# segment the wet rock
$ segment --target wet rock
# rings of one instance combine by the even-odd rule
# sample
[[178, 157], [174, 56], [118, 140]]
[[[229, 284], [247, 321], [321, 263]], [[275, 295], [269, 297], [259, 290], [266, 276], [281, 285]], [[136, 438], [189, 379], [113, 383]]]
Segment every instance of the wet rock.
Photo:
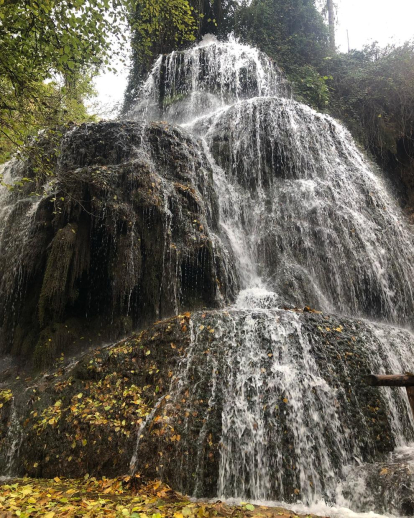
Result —
[[[109, 122], [75, 127], [64, 136], [54, 172], [55, 178], [46, 187], [42, 197], [28, 197], [32, 184], [25, 186], [22, 193], [12, 193], [4, 206], [9, 211], [1, 229], [0, 288], [2, 295], [0, 303], [0, 352], [34, 358], [36, 366], [49, 365], [62, 353], [66, 354], [117, 338], [149, 323], [189, 308], [215, 307], [232, 298], [232, 288], [226, 273], [226, 258], [214, 234], [217, 228], [217, 199], [212, 187], [212, 171], [197, 141], [179, 130], [162, 123], [143, 124], [139, 122], [121, 123]], [[34, 174], [29, 164], [10, 164], [11, 169], [23, 168], [22, 174], [28, 177]], [[20, 230], [16, 240], [16, 225]]]
[[285, 303], [301, 307], [308, 305], [324, 311], [363, 316], [411, 326], [414, 305], [411, 289], [411, 280], [414, 274], [411, 256], [413, 237], [409, 226], [396, 227], [394, 221], [405, 221], [385, 187], [380, 175], [358, 150], [349, 133], [333, 119], [297, 102], [278, 96], [244, 100], [195, 120], [192, 125], [193, 132], [204, 136], [214, 157], [237, 196], [232, 200], [237, 216], [226, 222], [248, 237], [242, 247], [248, 250], [259, 275], [265, 282], [267, 289], [274, 291]]
[[[335, 501], [338, 483], [351, 472], [357, 473], [361, 463], [386, 462], [397, 441], [410, 441], [414, 436], [409, 415], [409, 404], [400, 392], [365, 386], [362, 379], [368, 372], [388, 369], [388, 348], [396, 337], [408, 347], [412, 335], [393, 328], [306, 310], [231, 309], [189, 313], [162, 322], [111, 347], [85, 354], [75, 365], [58, 368], [49, 374], [53, 378], [25, 381], [25, 390], [14, 388], [23, 434], [18, 460], [19, 472], [38, 477], [114, 476], [136, 472], [150, 478], [160, 478], [177, 490], [197, 497], [230, 496], [253, 499], [311, 502], [314, 495], [324, 494], [327, 501]], [[402, 353], [395, 347], [392, 361], [403, 361]], [[400, 420], [399, 434], [404, 429], [404, 436], [399, 437], [394, 428], [395, 418]], [[404, 493], [401, 505], [408, 509], [410, 493]], [[8, 447], [4, 444], [0, 454], [0, 461]]]
[[275, 63], [259, 50], [235, 42], [231, 45], [217, 41], [214, 45], [198, 46], [186, 51], [180, 51], [159, 57], [147, 81], [141, 87], [136, 89], [137, 98], [126, 106], [126, 117], [135, 119], [166, 120], [179, 124], [190, 121], [197, 117], [202, 116], [236, 100], [268, 95], [289, 96], [291, 88]]
[[357, 511], [374, 511], [378, 513], [391, 513], [397, 516], [414, 516], [414, 450], [410, 446], [399, 448], [384, 462], [380, 463], [364, 464], [350, 470], [342, 489], [342, 494], [353, 506]]

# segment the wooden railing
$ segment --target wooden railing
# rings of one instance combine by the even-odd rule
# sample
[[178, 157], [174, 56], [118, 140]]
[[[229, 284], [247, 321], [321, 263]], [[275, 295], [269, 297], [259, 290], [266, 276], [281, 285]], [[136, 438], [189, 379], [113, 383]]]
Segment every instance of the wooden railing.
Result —
[[394, 375], [376, 375], [372, 374], [365, 377], [366, 383], [371, 386], [378, 386], [401, 387], [405, 387], [413, 415], [414, 417], [414, 374]]

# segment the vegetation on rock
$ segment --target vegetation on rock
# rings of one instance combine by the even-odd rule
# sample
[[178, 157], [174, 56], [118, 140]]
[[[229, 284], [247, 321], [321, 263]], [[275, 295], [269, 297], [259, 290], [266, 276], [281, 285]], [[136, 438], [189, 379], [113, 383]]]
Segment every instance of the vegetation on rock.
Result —
[[[191, 314], [187, 313], [158, 323], [110, 348], [102, 348], [85, 355], [73, 368], [62, 362], [46, 377], [0, 380], [13, 391], [22, 426], [23, 441], [19, 453], [19, 473], [38, 478], [71, 477], [113, 477], [137, 471], [147, 479], [159, 478], [188, 494], [194, 494], [195, 475], [198, 452], [203, 451], [203, 496], [217, 495], [217, 477], [220, 454], [222, 395], [217, 387], [215, 407], [210, 408], [210, 372], [204, 362], [213, 359], [218, 370], [224, 374], [226, 368], [219, 362], [224, 348], [222, 331], [230, 317], [224, 312], [211, 311]], [[300, 316], [304, 332], [314, 336], [313, 348], [316, 360], [325, 371], [326, 382], [335, 387], [358, 386], [358, 378], [369, 370], [369, 361], [363, 349], [363, 323], [329, 316], [305, 308], [291, 312]], [[394, 446], [389, 421], [378, 388], [363, 387], [356, 394], [348, 389], [338, 395], [338, 407], [352, 420], [352, 427], [359, 431], [363, 454], [370, 458], [373, 444], [377, 456], [391, 451]], [[199, 334], [200, 353], [188, 372], [194, 383], [176, 392], [180, 365], [190, 352], [191, 336], [195, 332]], [[289, 395], [281, 395], [278, 413], [279, 426], [286, 427], [285, 416], [289, 411]], [[292, 438], [287, 427], [282, 449], [289, 465], [292, 461]], [[0, 408], [0, 421], [6, 424], [10, 419], [10, 407]], [[135, 467], [132, 459], [140, 432], [139, 468]], [[9, 447], [5, 437], [0, 437], [0, 460]]]
[[400, 189], [403, 203], [412, 214], [414, 209], [414, 42], [408, 42], [400, 46], [391, 45], [381, 49], [376, 43], [366, 47], [360, 51], [353, 51], [348, 54], [339, 54], [325, 61], [320, 71], [328, 77], [329, 97], [329, 110], [344, 121], [358, 140], [367, 148], [385, 170], [389, 172], [392, 180]]
[[[50, 157], [50, 166], [55, 176], [53, 194], [47, 193], [43, 196], [31, 196], [34, 183], [26, 183], [22, 193], [12, 192], [13, 199], [23, 199], [26, 210], [39, 203], [36, 220], [22, 220], [20, 230], [29, 221], [29, 228], [22, 238], [18, 247], [8, 246], [1, 259], [0, 285], [3, 295], [0, 308], [2, 322], [1, 351], [32, 359], [38, 368], [50, 365], [63, 353], [73, 352], [107, 340], [115, 340], [146, 324], [191, 307], [216, 307], [220, 296], [228, 298], [231, 292], [219, 246], [214, 247], [211, 232], [217, 225], [216, 199], [213, 191], [210, 168], [202, 151], [179, 130], [160, 123], [145, 126], [141, 123], [102, 123], [73, 127], [69, 135], [61, 140], [61, 153], [57, 167], [55, 157]], [[14, 225], [23, 214], [18, 205], [3, 234], [4, 244], [15, 241]], [[33, 181], [38, 173], [32, 171], [32, 161], [25, 162], [25, 176]], [[142, 152], [142, 141], [146, 142], [148, 154]], [[17, 261], [21, 266], [21, 270], [13, 268]], [[9, 312], [10, 305], [15, 305], [15, 312]], [[25, 272], [22, 283], [21, 271]]]
[[115, 0], [70, 1], [40, 0], [36, 2], [11, 1], [5, 0], [0, 3], [0, 43], [2, 55], [0, 62], [0, 163], [5, 160], [16, 146], [20, 146], [28, 136], [36, 134], [39, 129], [56, 127], [71, 121], [82, 122], [91, 118], [86, 112], [84, 100], [93, 93], [91, 79], [103, 63], [109, 65], [114, 54], [112, 38], [122, 42], [126, 41], [127, 2]]

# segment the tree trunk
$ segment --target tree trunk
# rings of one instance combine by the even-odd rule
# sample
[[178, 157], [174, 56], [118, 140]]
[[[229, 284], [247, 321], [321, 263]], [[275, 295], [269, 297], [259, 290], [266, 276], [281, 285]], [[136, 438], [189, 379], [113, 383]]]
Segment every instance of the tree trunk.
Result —
[[327, 0], [328, 17], [329, 25], [329, 45], [331, 53], [334, 54], [336, 53], [335, 32], [335, 16], [333, 0]]

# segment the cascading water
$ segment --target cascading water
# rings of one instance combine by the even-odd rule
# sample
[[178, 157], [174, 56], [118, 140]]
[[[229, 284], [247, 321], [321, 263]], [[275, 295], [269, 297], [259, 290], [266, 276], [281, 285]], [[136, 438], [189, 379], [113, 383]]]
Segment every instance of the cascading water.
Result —
[[[413, 235], [380, 175], [359, 152], [347, 131], [334, 120], [292, 100], [286, 82], [275, 65], [263, 54], [234, 40], [222, 44], [209, 38], [196, 48], [159, 57], [129, 116], [147, 122], [125, 121], [83, 125], [70, 130], [62, 140], [53, 191], [38, 197], [0, 187], [0, 290], [6, 294], [0, 302], [0, 349], [15, 354], [34, 350], [41, 360], [69, 347], [82, 349], [85, 332], [102, 337], [102, 329], [116, 333], [180, 312], [185, 314], [148, 329], [148, 351], [135, 337], [112, 365], [111, 354], [67, 371], [75, 386], [59, 382], [32, 400], [26, 393], [2, 407], [1, 469], [9, 474], [27, 469], [35, 476], [54, 473], [55, 466], [43, 457], [48, 442], [62, 461], [60, 468], [78, 476], [96, 450], [95, 440], [81, 454], [84, 464], [60, 457], [61, 439], [74, 443], [68, 428], [72, 413], [71, 396], [102, 387], [102, 366], [126, 384], [133, 375], [145, 401], [141, 414], [124, 423], [136, 428], [137, 438], [122, 433], [122, 447], [109, 451], [105, 462], [90, 468], [107, 475], [106, 469], [147, 471], [148, 476], [161, 476], [175, 488], [197, 497], [278, 501], [324, 514], [347, 514], [343, 508], [408, 515], [414, 513], [413, 455], [414, 425], [405, 391], [366, 387], [360, 378], [365, 374], [413, 371], [414, 341], [409, 327], [413, 314]], [[33, 414], [47, 410], [56, 396], [67, 419], [53, 420], [41, 434]], [[13, 162], [2, 169], [8, 181], [30, 173], [30, 163]], [[107, 438], [99, 429], [98, 445]], [[33, 400], [39, 409], [29, 413]], [[129, 357], [132, 369], [123, 369]]]
[[[413, 235], [380, 175], [358, 150], [348, 132], [336, 121], [288, 98], [288, 89], [277, 68], [263, 54], [234, 40], [224, 44], [210, 39], [191, 50], [159, 57], [129, 117], [159, 118], [180, 124], [196, 138], [201, 138], [212, 168], [219, 201], [221, 238], [237, 268], [241, 291], [235, 305], [206, 319], [200, 313], [192, 318], [193, 340], [171, 386], [172, 397], [186, 417], [184, 425], [169, 403], [158, 411], [182, 433], [183, 440], [176, 447], [180, 462], [175, 479], [178, 487], [199, 497], [214, 493], [224, 498], [296, 501], [309, 505], [322, 500], [331, 504], [352, 505], [354, 509], [373, 510], [367, 499], [348, 498], [341, 488], [352, 466], [384, 460], [393, 447], [404, 448], [414, 437], [413, 421], [404, 391], [382, 389], [373, 406], [368, 392], [356, 374], [410, 371], [414, 355], [414, 338], [410, 330], [397, 328], [389, 324], [410, 325], [414, 311], [413, 284]], [[307, 306], [352, 317], [330, 317], [317, 313], [295, 310]], [[210, 475], [216, 456], [207, 453], [216, 439], [220, 442], [215, 478]], [[401, 512], [401, 508], [387, 500], [379, 511]], [[134, 460], [139, 468], [139, 452]]]
[[21, 423], [17, 411], [14, 399], [11, 404], [9, 426], [5, 442], [9, 443], [9, 448], [7, 452], [6, 457], [4, 460], [4, 466], [0, 478], [13, 478], [16, 474], [16, 462], [18, 458], [19, 451], [23, 437]]
[[240, 44], [232, 38], [229, 43], [220, 43], [213, 37], [207, 36], [201, 44], [185, 52], [175, 52], [158, 58], [147, 80], [140, 88], [137, 102], [128, 115], [132, 118], [145, 118], [151, 120], [162, 119], [181, 124], [193, 120], [201, 115], [214, 112], [219, 108], [234, 103], [234, 100], [245, 99], [257, 96], [288, 95], [289, 88], [276, 66], [266, 55], [254, 48]]

